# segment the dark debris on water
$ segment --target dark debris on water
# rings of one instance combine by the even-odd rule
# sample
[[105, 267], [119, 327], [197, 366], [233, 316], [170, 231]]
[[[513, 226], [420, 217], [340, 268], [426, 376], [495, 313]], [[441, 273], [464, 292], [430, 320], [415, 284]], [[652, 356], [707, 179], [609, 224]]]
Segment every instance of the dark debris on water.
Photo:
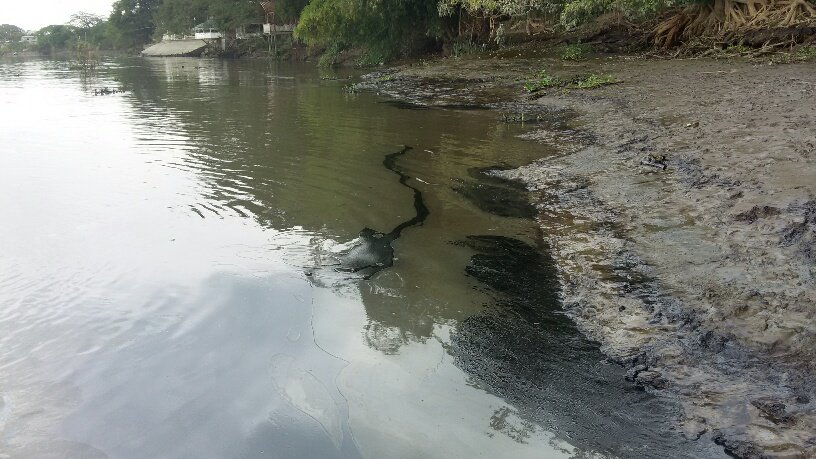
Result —
[[92, 94], [95, 96], [100, 96], [116, 94], [125, 93], [126, 91], [122, 89], [104, 87], [102, 88], [97, 88], [93, 89]]

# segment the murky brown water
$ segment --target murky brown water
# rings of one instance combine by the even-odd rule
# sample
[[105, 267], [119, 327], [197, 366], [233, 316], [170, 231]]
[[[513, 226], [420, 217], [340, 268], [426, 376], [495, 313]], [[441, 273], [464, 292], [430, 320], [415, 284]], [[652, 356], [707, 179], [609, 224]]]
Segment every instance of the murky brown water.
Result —
[[[558, 312], [557, 289], [536, 224], [522, 213], [495, 211], [515, 204], [517, 190], [479, 175], [480, 168], [527, 163], [549, 153], [540, 145], [515, 139], [524, 127], [503, 125], [492, 111], [404, 110], [373, 94], [343, 92], [344, 81], [326, 80], [312, 67], [248, 62], [171, 59], [111, 61], [94, 77], [82, 77], [61, 61], [0, 61], [0, 457], [101, 457], [462, 458], [651, 457], [700, 457], [714, 453], [684, 440], [670, 427], [675, 408], [634, 388]], [[430, 214], [421, 226], [407, 227], [393, 243], [394, 265], [368, 279], [335, 269], [343, 251], [364, 227], [385, 233], [414, 216], [413, 194], [382, 161], [403, 144], [414, 148], [396, 161], [411, 186], [420, 191]], [[93, 97], [93, 88], [122, 87], [126, 93]]]

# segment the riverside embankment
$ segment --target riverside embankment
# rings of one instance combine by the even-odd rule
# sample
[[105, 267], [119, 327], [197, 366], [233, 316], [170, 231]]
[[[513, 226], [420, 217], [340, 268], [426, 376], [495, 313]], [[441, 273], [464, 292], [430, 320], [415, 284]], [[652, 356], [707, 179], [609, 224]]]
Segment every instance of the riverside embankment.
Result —
[[[563, 308], [585, 334], [601, 343], [604, 354], [628, 368], [628, 376], [649, 390], [678, 398], [685, 412], [677, 421], [690, 439], [708, 435], [737, 457], [813, 457], [816, 453], [816, 319], [813, 312], [816, 301], [816, 122], [816, 63], [774, 65], [768, 60], [667, 60], [617, 56], [566, 63], [548, 57], [525, 57], [524, 53], [422, 62], [368, 75], [361, 85], [419, 105], [493, 108], [507, 123], [534, 120], [524, 138], [542, 143], [542, 160], [521, 168], [496, 173], [525, 183], [538, 210], [538, 220], [557, 264]], [[620, 83], [586, 91], [560, 87], [529, 94], [522, 88], [541, 71], [565, 81], [592, 74], [611, 76]]]

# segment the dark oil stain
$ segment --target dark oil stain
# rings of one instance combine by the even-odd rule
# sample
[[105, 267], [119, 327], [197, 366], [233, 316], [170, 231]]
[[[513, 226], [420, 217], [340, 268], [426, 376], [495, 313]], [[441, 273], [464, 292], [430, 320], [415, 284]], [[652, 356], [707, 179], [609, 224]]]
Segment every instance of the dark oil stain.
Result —
[[408, 152], [413, 148], [406, 146], [399, 151], [386, 155], [382, 165], [399, 176], [399, 183], [413, 191], [413, 204], [415, 211], [415, 216], [401, 223], [388, 233], [379, 232], [370, 228], [365, 228], [359, 233], [358, 242], [351, 248], [340, 256], [340, 271], [351, 272], [362, 275], [364, 279], [369, 279], [379, 272], [393, 266], [394, 254], [392, 243], [401, 236], [402, 231], [413, 226], [421, 226], [431, 213], [424, 202], [421, 191], [408, 183], [409, 177], [396, 164], [397, 158]]

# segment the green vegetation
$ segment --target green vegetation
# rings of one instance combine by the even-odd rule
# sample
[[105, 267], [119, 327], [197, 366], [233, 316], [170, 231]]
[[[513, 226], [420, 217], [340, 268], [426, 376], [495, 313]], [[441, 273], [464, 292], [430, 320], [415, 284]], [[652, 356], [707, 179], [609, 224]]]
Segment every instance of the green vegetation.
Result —
[[816, 61], [816, 46], [811, 45], [809, 46], [803, 46], [796, 50], [792, 55], [792, 60], [797, 62], [812, 61]]
[[334, 43], [326, 49], [320, 57], [318, 61], [318, 66], [322, 68], [326, 68], [330, 67], [334, 65], [338, 62], [339, 57], [343, 50], [340, 44]]
[[26, 44], [20, 42], [21, 38], [27, 33], [21, 28], [10, 24], [2, 24], [0, 27], [0, 56], [16, 53], [25, 50], [27, 46]]
[[99, 64], [99, 57], [97, 52], [88, 42], [79, 40], [76, 44], [73, 55], [72, 69], [81, 71], [86, 74], [94, 72]]
[[816, 61], [816, 45], [804, 45], [791, 52], [776, 55], [771, 60], [772, 63], [782, 64], [802, 62], [811, 62]]
[[[132, 0], [120, 0], [113, 4], [114, 10], [109, 19], [80, 11], [72, 15], [66, 24], [56, 24], [47, 26], [33, 33], [37, 43], [29, 44], [18, 43], [14, 46], [15, 50], [36, 50], [43, 54], [68, 53], [77, 59], [78, 65], [86, 68], [96, 60], [96, 52], [100, 49], [112, 50], [139, 46], [139, 37], [145, 38], [144, 26], [149, 28], [151, 19], [148, 13], [140, 9], [144, 7], [143, 2]], [[18, 42], [24, 33], [19, 27], [5, 25], [0, 27], [0, 35], [13, 42]], [[161, 0], [150, 0], [156, 4]], [[137, 17], [141, 17], [141, 22], [137, 21]]]
[[113, 40], [118, 47], [130, 49], [138, 48], [150, 42], [156, 27], [154, 17], [163, 0], [117, 0], [113, 5], [112, 12], [108, 21], [111, 26], [111, 33]]
[[484, 52], [486, 49], [487, 43], [478, 44], [472, 40], [458, 39], [452, 43], [451, 50], [452, 57], [459, 58], [468, 55]]
[[387, 2], [366, 0], [311, 0], [302, 11], [296, 31], [296, 35], [309, 45], [321, 47], [333, 47], [340, 50], [353, 47], [362, 49], [372, 57], [366, 60], [370, 63], [379, 62], [421, 50], [441, 34], [441, 21], [437, 12], [436, 0], [391, 0]]
[[[278, 24], [297, 23], [295, 38], [318, 50], [326, 50], [321, 65], [334, 65], [345, 51], [355, 49], [357, 66], [372, 66], [403, 56], [429, 50], [443, 50], [456, 57], [499, 47], [519, 38], [541, 33], [560, 34], [595, 21], [596, 27], [631, 26], [639, 21], [641, 31], [652, 38], [656, 46], [667, 47], [701, 37], [721, 38], [720, 43], [738, 43], [742, 32], [762, 28], [794, 27], [816, 24], [816, 0], [747, 0], [736, 2], [721, 0], [279, 0], [264, 5], [258, 0], [114, 0], [111, 16], [105, 19], [78, 12], [66, 25], [52, 25], [38, 32], [40, 49], [47, 52], [71, 49], [81, 40], [97, 48], [137, 50], [165, 34], [188, 34], [197, 23], [209, 22], [230, 37], [238, 28], [263, 23], [270, 18]], [[564, 45], [559, 52], [563, 60], [581, 60], [592, 51], [588, 44]], [[4, 24], [0, 29], [0, 41], [18, 42], [23, 30]], [[238, 52], [261, 49], [260, 43], [243, 46]], [[538, 81], [530, 87], [545, 87], [549, 83]], [[807, 55], [790, 57], [795, 60], [808, 59]]]
[[360, 56], [355, 62], [355, 65], [362, 68], [379, 66], [384, 64], [388, 59], [387, 55], [375, 50], [368, 50]]
[[542, 70], [532, 79], [525, 82], [524, 87], [526, 91], [531, 93], [539, 91], [543, 89], [562, 85], [561, 80], [547, 73], [546, 71]]
[[592, 89], [607, 85], [620, 83], [620, 81], [611, 75], [602, 75], [590, 74], [586, 76], [574, 80], [566, 87], [570, 88], [585, 89]]
[[562, 60], [581, 60], [585, 58], [592, 51], [592, 47], [587, 44], [575, 43], [577, 44], [568, 44], [561, 47], [560, 52], [560, 56]]
[[[791, 26], [806, 23], [816, 23], [816, 7], [813, 0], [747, 0], [743, 2], [728, 2], [724, 0], [396, 0], [388, 3], [370, 0], [311, 0], [302, 12], [296, 34], [307, 43], [319, 47], [331, 47], [332, 52], [353, 47], [371, 51], [386, 59], [413, 52], [427, 46], [443, 47], [455, 57], [505, 44], [512, 35], [531, 34], [541, 31], [560, 33], [596, 20], [602, 25], [631, 25], [634, 20], [642, 24], [657, 23], [651, 36], [657, 46], [670, 46], [698, 36], [726, 36], [732, 41], [739, 38], [741, 31], [754, 30], [759, 26], [770, 28]], [[581, 60], [592, 50], [590, 46], [582, 44], [564, 46], [560, 53], [563, 60]], [[547, 87], [548, 81], [531, 82], [530, 87]], [[600, 83], [604, 78], [598, 77], [588, 85]]]
[[527, 92], [532, 93], [540, 91], [544, 89], [557, 87], [567, 89], [594, 89], [603, 86], [620, 83], [621, 81], [609, 74], [603, 75], [592, 74], [576, 77], [570, 80], [564, 80], [549, 74], [546, 71], [542, 70], [531, 79], [524, 83], [524, 88]]
[[[227, 31], [251, 24], [258, 24], [264, 22], [264, 12], [259, 1], [235, 0], [161, 0], [158, 5], [153, 18], [155, 27], [154, 38], [160, 37], [163, 33], [176, 34], [189, 34], [194, 27], [200, 23], [209, 22], [217, 29]], [[306, 4], [308, 0], [289, 0], [277, 2], [278, 13], [276, 17], [276, 22], [285, 22], [294, 21], [299, 11]]]
[[37, 45], [41, 52], [49, 54], [59, 51], [70, 49], [75, 42], [77, 38], [76, 32], [74, 27], [69, 25], [50, 25], [39, 30], [35, 35], [37, 39]]
[[19, 42], [22, 37], [26, 34], [22, 28], [9, 24], [0, 24], [0, 43], [12, 42], [13, 43]]

